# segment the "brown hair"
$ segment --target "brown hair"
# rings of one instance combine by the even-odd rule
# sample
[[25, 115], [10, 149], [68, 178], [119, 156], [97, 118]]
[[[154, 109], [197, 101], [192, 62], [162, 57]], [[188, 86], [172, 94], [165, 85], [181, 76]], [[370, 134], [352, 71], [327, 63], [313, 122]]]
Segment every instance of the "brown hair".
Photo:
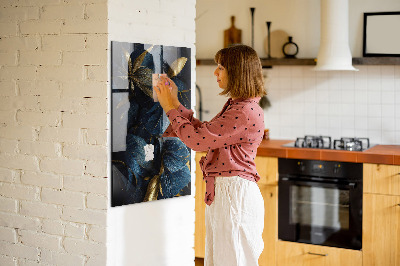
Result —
[[226, 95], [233, 98], [244, 98], [261, 97], [266, 95], [263, 78], [261, 62], [255, 50], [248, 46], [244, 45], [234, 45], [227, 48], [223, 48], [217, 52], [214, 59], [216, 63], [222, 65], [227, 70], [228, 76], [228, 83], [227, 88], [222, 91], [219, 95]]

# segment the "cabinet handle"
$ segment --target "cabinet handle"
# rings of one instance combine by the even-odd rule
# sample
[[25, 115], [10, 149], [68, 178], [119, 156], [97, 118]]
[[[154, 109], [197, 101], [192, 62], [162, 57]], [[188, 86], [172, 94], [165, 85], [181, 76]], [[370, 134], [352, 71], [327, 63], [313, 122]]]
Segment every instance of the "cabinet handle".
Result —
[[322, 254], [318, 253], [308, 252], [308, 254], [313, 255], [324, 256], [328, 256], [328, 254]]
[[400, 204], [397, 204], [397, 206], [400, 206]]

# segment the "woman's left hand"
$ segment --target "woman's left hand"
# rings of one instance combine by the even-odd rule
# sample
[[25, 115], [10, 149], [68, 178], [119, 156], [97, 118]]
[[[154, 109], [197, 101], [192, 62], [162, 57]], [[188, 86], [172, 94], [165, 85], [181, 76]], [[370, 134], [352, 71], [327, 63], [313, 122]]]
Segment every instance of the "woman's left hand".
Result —
[[172, 109], [176, 109], [173, 102], [173, 98], [171, 94], [172, 87], [171, 80], [163, 77], [161, 77], [158, 82], [154, 88], [155, 92], [156, 92], [159, 103], [166, 113]]

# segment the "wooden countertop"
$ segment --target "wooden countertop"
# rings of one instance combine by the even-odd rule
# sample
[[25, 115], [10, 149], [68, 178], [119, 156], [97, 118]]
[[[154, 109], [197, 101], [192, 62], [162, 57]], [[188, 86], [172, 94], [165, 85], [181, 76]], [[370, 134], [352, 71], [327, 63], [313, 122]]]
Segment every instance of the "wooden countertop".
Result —
[[302, 148], [282, 147], [282, 145], [295, 141], [293, 140], [263, 140], [257, 152], [257, 156], [263, 156], [283, 158], [318, 160], [348, 162], [369, 163], [395, 165], [400, 165], [400, 145], [376, 145], [369, 149], [362, 152], [352, 151], [330, 150], [306, 148]]

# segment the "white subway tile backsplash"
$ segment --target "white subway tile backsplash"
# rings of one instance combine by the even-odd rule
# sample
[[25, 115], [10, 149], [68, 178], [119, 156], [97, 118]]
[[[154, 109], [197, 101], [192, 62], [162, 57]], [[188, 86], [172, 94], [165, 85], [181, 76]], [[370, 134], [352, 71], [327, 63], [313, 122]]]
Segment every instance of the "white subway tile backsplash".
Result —
[[341, 127], [343, 130], [346, 129], [353, 129], [354, 131], [355, 125], [355, 118], [351, 116], [347, 117], [343, 117], [342, 115], [341, 120]]
[[304, 85], [303, 78], [301, 77], [295, 77], [291, 79], [291, 88], [295, 90], [302, 90], [304, 89]]
[[395, 131], [396, 128], [393, 118], [391, 118], [383, 117], [382, 120], [382, 129], [383, 133], [385, 131]]
[[319, 103], [328, 103], [329, 101], [329, 90], [327, 89], [323, 89], [319, 88], [319, 90], [317, 87], [316, 96], [316, 102]]
[[381, 75], [381, 66], [379, 65], [367, 65], [366, 68], [367, 68], [367, 72], [369, 77], [380, 77]]
[[310, 87], [311, 88], [306, 88], [304, 92], [304, 102], [307, 103], [315, 103], [316, 97], [316, 90], [314, 88]]
[[366, 130], [357, 128], [356, 127], [354, 135], [355, 137], [364, 138], [368, 137], [367, 132]]
[[312, 102], [305, 102], [304, 107], [304, 115], [305, 115], [310, 118], [307, 120], [313, 120], [312, 117], [314, 116], [315, 119], [316, 109], [316, 105], [315, 101]]
[[368, 91], [367, 94], [368, 100], [368, 104], [381, 104], [381, 91]]
[[400, 79], [400, 65], [396, 65], [394, 68], [394, 77], [398, 79]]
[[368, 80], [367, 85], [368, 91], [375, 91], [380, 92], [381, 90], [381, 82], [380, 78], [374, 77], [368, 77]]
[[400, 117], [400, 104], [395, 104], [395, 117], [398, 118]]
[[339, 137], [356, 137], [357, 135], [355, 133], [355, 129], [353, 128], [351, 129], [342, 129], [341, 136]]
[[395, 91], [382, 91], [382, 95], [381, 102], [383, 105], [386, 104], [394, 104], [395, 102]]
[[292, 115], [282, 114], [280, 116], [280, 124], [284, 127], [288, 127], [292, 126], [292, 117], [293, 117]]
[[312, 78], [315, 79], [316, 77], [316, 71], [312, 70], [314, 69], [314, 66], [305, 66], [301, 69], [303, 69], [303, 75], [304, 79], [308, 78]]
[[341, 95], [341, 101], [342, 103], [346, 103], [354, 105], [355, 97], [355, 93], [354, 89], [343, 89]]
[[382, 82], [382, 92], [390, 91], [394, 91], [395, 87], [395, 79], [391, 77], [387, 77], [389, 78], [382, 79], [381, 84]]
[[366, 104], [358, 104], [353, 107], [355, 107], [355, 111], [354, 113], [356, 117], [367, 117], [368, 115], [368, 105]]
[[368, 118], [366, 117], [355, 117], [355, 123], [354, 125], [357, 133], [357, 130], [361, 130], [363, 133], [363, 135], [367, 135], [363, 132], [366, 132], [368, 128]]
[[283, 77], [290, 78], [291, 76], [291, 68], [284, 67], [283, 67], [276, 68], [280, 71], [278, 73], [279, 77]]
[[337, 130], [341, 129], [341, 117], [339, 116], [330, 116], [329, 121], [329, 126], [331, 129], [335, 129]]
[[291, 80], [287, 78], [283, 77], [280, 77], [279, 80], [279, 88], [282, 89], [291, 89]]
[[342, 102], [341, 100], [342, 96], [342, 92], [339, 88], [333, 89], [335, 88], [330, 88], [329, 91], [328, 96], [329, 94], [328, 98], [329, 96], [329, 102], [332, 103], [340, 103]]
[[389, 144], [395, 144], [396, 142], [396, 131], [382, 131], [382, 139], [385, 139], [388, 145]]
[[341, 90], [341, 78], [340, 80], [341, 75], [339, 74], [342, 72], [337, 72], [335, 71], [330, 73], [328, 83], [329, 89], [337, 90]]
[[325, 103], [319, 103], [318, 100], [316, 106], [317, 116], [320, 115], [326, 115], [326, 116], [330, 114], [329, 109], [329, 105], [328, 105]]
[[368, 95], [366, 89], [365, 91], [357, 90], [355, 92], [355, 98], [354, 102], [356, 105], [359, 104], [368, 104]]
[[304, 103], [305, 100], [304, 93], [301, 92], [303, 91], [292, 91], [292, 98], [291, 96], [293, 103]]
[[395, 116], [395, 106], [393, 105], [388, 104], [384, 104], [383, 106], [382, 104], [382, 119], [385, 118], [394, 118]]
[[395, 103], [396, 105], [400, 105], [400, 85], [397, 89], [396, 87], [395, 95], [394, 100], [395, 98]]
[[[320, 135], [327, 135], [333, 138], [348, 137], [371, 137], [371, 142], [385, 144], [400, 144], [400, 66], [374, 66], [358, 65], [359, 72], [352, 72], [340, 71], [336, 72], [320, 71], [314, 71], [308, 66], [277, 66], [264, 71], [268, 77], [266, 81], [269, 99], [272, 107], [265, 111], [265, 126], [270, 129], [270, 138], [281, 139], [294, 139], [305, 134]], [[198, 66], [197, 71], [197, 81], [201, 86], [203, 94], [203, 109], [210, 111], [209, 117], [213, 117], [222, 107], [227, 97], [217, 96], [219, 90], [213, 75], [214, 66]]]
[[350, 103], [342, 103], [339, 107], [341, 112], [340, 112], [342, 116], [346, 118], [347, 117], [353, 117], [354, 119], [355, 112], [355, 108], [354, 104]]
[[328, 91], [329, 89], [329, 84], [327, 79], [325, 78], [317, 78], [316, 81], [316, 86], [315, 86], [317, 91], [324, 91], [322, 90]]
[[368, 131], [375, 131], [373, 130], [381, 131], [382, 121], [383, 120], [379, 117], [368, 117]]
[[385, 65], [380, 67], [381, 69], [381, 73], [382, 79], [394, 79], [395, 70], [395, 66], [393, 65]]
[[291, 78], [302, 78], [303, 76], [303, 71], [305, 71], [305, 69], [303, 68], [291, 68]]
[[381, 130], [370, 130], [366, 133], [368, 134], [368, 138], [370, 139], [370, 143], [381, 144], [382, 142], [382, 134]]
[[291, 127], [283, 126], [282, 125], [279, 129], [279, 135], [275, 137], [279, 139], [291, 139], [293, 135], [293, 131]]
[[318, 129], [325, 128], [329, 128], [329, 116], [318, 115], [316, 118], [316, 126]]
[[341, 79], [342, 87], [344, 88], [348, 87], [346, 86], [352, 87], [354, 86], [354, 82], [355, 74], [359, 72], [349, 71], [341, 71]]
[[380, 118], [382, 115], [382, 106], [377, 104], [370, 104], [368, 105], [367, 116], [370, 118]]

